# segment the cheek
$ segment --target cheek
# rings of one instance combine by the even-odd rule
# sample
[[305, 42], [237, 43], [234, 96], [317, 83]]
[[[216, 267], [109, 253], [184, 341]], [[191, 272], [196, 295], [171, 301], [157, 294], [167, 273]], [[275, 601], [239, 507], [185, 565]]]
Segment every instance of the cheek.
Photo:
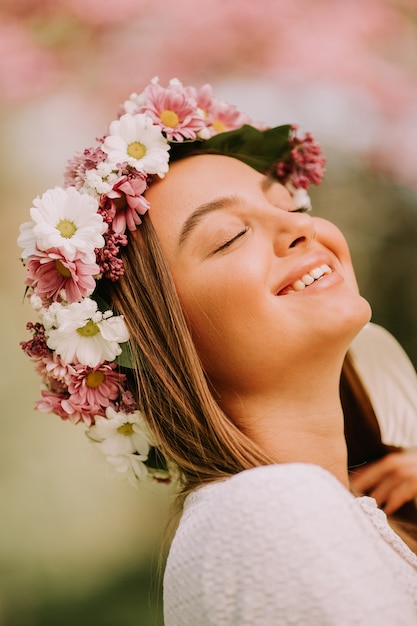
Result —
[[328, 249], [332, 253], [339, 263], [344, 276], [354, 290], [358, 292], [358, 287], [349, 249], [347, 241], [341, 231], [332, 223], [321, 218], [313, 218], [315, 226], [317, 240]]

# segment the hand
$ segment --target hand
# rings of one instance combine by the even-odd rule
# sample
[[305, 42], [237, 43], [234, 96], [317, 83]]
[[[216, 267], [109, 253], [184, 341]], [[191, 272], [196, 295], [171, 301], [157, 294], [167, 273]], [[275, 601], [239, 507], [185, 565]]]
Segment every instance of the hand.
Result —
[[386, 514], [391, 514], [398, 510], [401, 506], [417, 497], [417, 449], [414, 448], [400, 452], [390, 453], [379, 460], [354, 469], [351, 473], [350, 478], [352, 490], [356, 495], [363, 494], [373, 497]]

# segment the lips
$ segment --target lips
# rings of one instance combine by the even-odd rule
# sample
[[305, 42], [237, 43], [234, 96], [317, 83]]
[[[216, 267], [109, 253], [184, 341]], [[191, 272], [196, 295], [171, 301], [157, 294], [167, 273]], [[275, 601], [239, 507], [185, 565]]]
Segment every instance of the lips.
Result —
[[284, 295], [304, 290], [309, 286], [326, 275], [332, 272], [331, 268], [326, 264], [322, 264], [322, 265], [315, 267], [308, 272], [304, 274], [298, 279], [296, 281], [280, 290], [277, 295]]

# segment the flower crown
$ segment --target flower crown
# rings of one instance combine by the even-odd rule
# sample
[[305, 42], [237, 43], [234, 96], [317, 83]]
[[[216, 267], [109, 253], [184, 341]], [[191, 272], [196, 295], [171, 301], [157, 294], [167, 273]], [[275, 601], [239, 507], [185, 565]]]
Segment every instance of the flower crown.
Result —
[[129, 337], [123, 317], [114, 315], [100, 298], [96, 286], [100, 280], [116, 281], [124, 274], [120, 250], [129, 243], [126, 232], [135, 230], [150, 207], [144, 195], [154, 176], [161, 178], [168, 172], [169, 162], [196, 153], [214, 153], [235, 157], [261, 172], [269, 172], [288, 188], [300, 208], [311, 208], [307, 190], [310, 183], [319, 184], [323, 177], [325, 161], [318, 145], [310, 134], [298, 138], [295, 126], [266, 127], [254, 122], [237, 108], [215, 98], [209, 84], [199, 88], [185, 87], [175, 78], [165, 88], [154, 78], [140, 95], [133, 93], [123, 105], [117, 118], [110, 123], [108, 133], [96, 141], [97, 145], [75, 155], [66, 168], [63, 187], [55, 187], [34, 200], [30, 211], [31, 221], [21, 224], [18, 245], [23, 248], [22, 258], [26, 271], [27, 294], [41, 321], [26, 325], [33, 337], [21, 343], [22, 348], [34, 362], [43, 384], [42, 397], [36, 404], [37, 410], [56, 414], [63, 420], [86, 424], [89, 437], [119, 472], [126, 473], [131, 482], [150, 476], [160, 481], [169, 481], [170, 471], [159, 454], [131, 392], [127, 388], [124, 367], [129, 365], [126, 355]]

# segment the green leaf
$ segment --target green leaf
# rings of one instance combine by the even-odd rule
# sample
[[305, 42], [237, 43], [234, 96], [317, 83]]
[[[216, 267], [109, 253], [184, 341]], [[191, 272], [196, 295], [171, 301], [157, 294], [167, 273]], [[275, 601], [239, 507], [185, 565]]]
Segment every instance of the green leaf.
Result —
[[275, 163], [286, 158], [290, 150], [289, 145], [290, 125], [284, 125], [261, 131], [249, 125], [245, 125], [238, 129], [221, 133], [205, 141], [193, 141], [171, 144], [171, 161], [188, 156], [205, 153], [214, 154], [219, 154], [235, 158], [245, 163], [260, 172], [265, 172]]
[[120, 345], [122, 351], [120, 355], [116, 357], [115, 361], [119, 366], [131, 369], [133, 368], [132, 361], [130, 346], [129, 342], [125, 342]]

